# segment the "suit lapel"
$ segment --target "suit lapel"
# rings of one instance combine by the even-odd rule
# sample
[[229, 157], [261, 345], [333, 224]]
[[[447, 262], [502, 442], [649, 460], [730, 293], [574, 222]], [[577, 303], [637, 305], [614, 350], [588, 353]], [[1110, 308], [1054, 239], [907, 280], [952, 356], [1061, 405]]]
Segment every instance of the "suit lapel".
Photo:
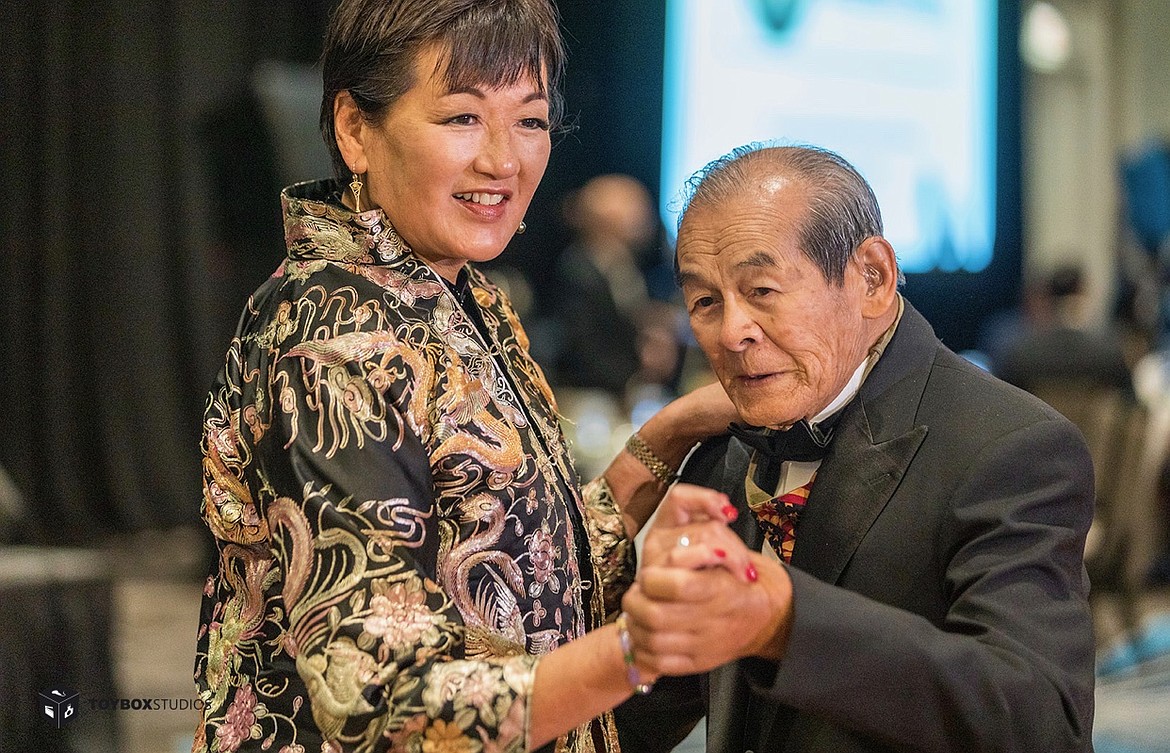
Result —
[[897, 436], [884, 441], [873, 441], [866, 430], [864, 411], [856, 411], [857, 419], [841, 425], [833, 447], [821, 467], [798, 526], [792, 564], [829, 583], [836, 582], [856, 549], [890, 498], [926, 434], [926, 426], [915, 426]]

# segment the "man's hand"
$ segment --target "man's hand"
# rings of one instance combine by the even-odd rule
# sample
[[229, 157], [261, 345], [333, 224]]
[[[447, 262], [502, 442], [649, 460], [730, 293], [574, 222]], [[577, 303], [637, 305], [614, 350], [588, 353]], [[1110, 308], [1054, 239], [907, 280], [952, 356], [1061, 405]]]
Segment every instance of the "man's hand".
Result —
[[723, 568], [686, 569], [683, 565], [690, 554], [673, 554], [677, 565], [650, 566], [641, 571], [637, 582], [623, 598], [638, 667], [653, 675], [680, 675], [704, 672], [736, 659], [754, 656], [778, 661], [785, 653], [792, 615], [791, 580], [781, 563], [751, 552], [748, 559], [758, 574], [756, 582], [747, 582]]

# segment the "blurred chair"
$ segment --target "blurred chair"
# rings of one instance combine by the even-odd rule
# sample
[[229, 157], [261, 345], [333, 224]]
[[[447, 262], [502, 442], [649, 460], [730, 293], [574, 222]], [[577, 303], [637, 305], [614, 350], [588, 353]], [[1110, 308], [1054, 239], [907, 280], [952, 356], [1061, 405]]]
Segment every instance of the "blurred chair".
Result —
[[1166, 442], [1152, 442], [1151, 431], [1163, 431], [1150, 422], [1150, 410], [1128, 390], [1073, 377], [1041, 379], [1030, 386], [1032, 392], [1072, 421], [1084, 435], [1093, 459], [1096, 482], [1096, 499], [1093, 522], [1085, 552], [1085, 562], [1091, 583], [1090, 602], [1098, 613], [1102, 608], [1102, 597], [1112, 597], [1124, 641], [1133, 645], [1141, 634], [1139, 601], [1147, 558], [1141, 541], [1155, 517], [1154, 502]]

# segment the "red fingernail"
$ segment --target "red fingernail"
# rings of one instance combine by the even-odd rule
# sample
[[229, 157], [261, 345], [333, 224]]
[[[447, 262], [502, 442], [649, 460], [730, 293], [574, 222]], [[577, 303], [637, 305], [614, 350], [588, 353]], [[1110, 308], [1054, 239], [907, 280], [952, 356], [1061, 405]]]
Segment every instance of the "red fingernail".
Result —
[[721, 549], [714, 549], [714, 554], [719, 558], [724, 558], [727, 556], [725, 551]]
[[738, 511], [732, 504], [726, 504], [720, 510], [728, 522], [734, 522], [738, 517]]
[[756, 582], [758, 578], [758, 574], [756, 569], [753, 565], [749, 564], [746, 569], [745, 573], [747, 578], [750, 582]]

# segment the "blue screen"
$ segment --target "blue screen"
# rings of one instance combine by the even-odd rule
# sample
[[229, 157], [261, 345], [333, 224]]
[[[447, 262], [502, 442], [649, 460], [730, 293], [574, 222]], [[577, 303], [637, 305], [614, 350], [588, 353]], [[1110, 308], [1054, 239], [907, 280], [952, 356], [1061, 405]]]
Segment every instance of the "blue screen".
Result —
[[830, 148], [853, 163], [872, 185], [882, 208], [885, 230], [906, 272], [981, 271], [991, 260], [995, 236], [996, 79], [996, 0], [667, 0], [662, 186], [663, 218], [668, 228], [676, 227], [680, 192], [690, 174], [734, 147], [753, 142], [804, 143]]

